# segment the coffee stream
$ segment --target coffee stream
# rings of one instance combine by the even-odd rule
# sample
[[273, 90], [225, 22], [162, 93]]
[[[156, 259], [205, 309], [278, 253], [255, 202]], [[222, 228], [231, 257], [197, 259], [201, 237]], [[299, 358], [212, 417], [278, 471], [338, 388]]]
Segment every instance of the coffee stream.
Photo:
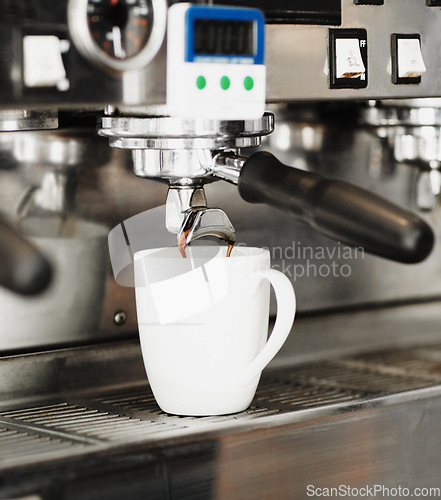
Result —
[[[189, 232], [189, 230], [187, 230], [179, 236], [178, 237], [178, 248], [180, 252], [182, 257], [184, 258], [188, 257], [186, 255], [187, 239]], [[228, 242], [228, 246], [226, 254], [226, 257], [230, 257], [235, 244], [235, 242]]]
[[190, 230], [187, 230], [184, 232], [179, 236], [178, 237], [178, 248], [183, 258], [186, 258], [186, 254], [185, 250], [187, 245], [187, 239], [189, 231]]

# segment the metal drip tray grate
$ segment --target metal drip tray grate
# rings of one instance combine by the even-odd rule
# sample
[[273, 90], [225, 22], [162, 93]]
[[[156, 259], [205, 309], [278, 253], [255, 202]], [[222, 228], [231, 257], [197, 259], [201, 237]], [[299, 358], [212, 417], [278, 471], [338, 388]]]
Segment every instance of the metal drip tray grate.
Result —
[[24, 455], [37, 455], [40, 457], [45, 454], [51, 454], [59, 452], [70, 452], [75, 447], [80, 448], [84, 445], [66, 439], [45, 435], [44, 433], [32, 432], [17, 429], [10, 425], [6, 424], [2, 424], [2, 428], [0, 428], [0, 451], [2, 461], [14, 460], [16, 458], [20, 460]]
[[283, 411], [290, 411], [314, 408], [336, 404], [341, 404], [346, 402], [358, 400], [367, 395], [357, 391], [351, 391], [339, 388], [317, 386], [317, 385], [300, 384], [294, 380], [292, 383], [286, 381], [268, 380], [263, 381], [255, 399], [255, 404], [262, 405]]
[[376, 399], [441, 385], [441, 344], [426, 347], [389, 350], [269, 371], [264, 373], [255, 398], [249, 410], [235, 415], [212, 417], [181, 417], [166, 415], [158, 407], [147, 384], [126, 390], [99, 392], [92, 397], [79, 394], [49, 403], [0, 411], [0, 469], [7, 469], [37, 462], [42, 462], [135, 444], [149, 447], [170, 439], [190, 440], [197, 436], [251, 429], [323, 416], [373, 404]]

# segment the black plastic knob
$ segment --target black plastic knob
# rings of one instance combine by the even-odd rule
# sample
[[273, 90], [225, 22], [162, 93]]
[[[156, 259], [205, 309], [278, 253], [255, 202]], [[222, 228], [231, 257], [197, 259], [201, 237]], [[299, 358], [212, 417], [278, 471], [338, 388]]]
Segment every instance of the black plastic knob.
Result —
[[429, 225], [415, 214], [397, 206], [370, 192], [345, 182], [325, 179], [319, 175], [284, 165], [270, 153], [258, 152], [246, 160], [241, 170], [238, 186], [240, 194], [244, 200], [253, 203], [265, 203], [290, 213], [324, 234], [347, 244], [363, 248], [367, 252], [396, 261], [406, 263], [418, 263], [425, 259], [431, 252], [434, 242], [434, 234]]

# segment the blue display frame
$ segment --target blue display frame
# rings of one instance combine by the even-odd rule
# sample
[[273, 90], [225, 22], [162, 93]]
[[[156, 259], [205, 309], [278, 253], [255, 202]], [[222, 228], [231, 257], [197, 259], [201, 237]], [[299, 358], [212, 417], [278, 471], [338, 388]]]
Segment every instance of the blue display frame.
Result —
[[[256, 9], [216, 6], [205, 6], [196, 5], [188, 7], [185, 17], [185, 62], [201, 62], [205, 61], [212, 62], [226, 62], [235, 63], [240, 62], [258, 64], [264, 64], [264, 47], [265, 25], [265, 19], [261, 11]], [[227, 54], [211, 54], [206, 56], [202, 56], [194, 52], [194, 43], [195, 21], [199, 19], [229, 20], [236, 21], [252, 21], [255, 25], [254, 54], [245, 56], [237, 55], [232, 56]]]

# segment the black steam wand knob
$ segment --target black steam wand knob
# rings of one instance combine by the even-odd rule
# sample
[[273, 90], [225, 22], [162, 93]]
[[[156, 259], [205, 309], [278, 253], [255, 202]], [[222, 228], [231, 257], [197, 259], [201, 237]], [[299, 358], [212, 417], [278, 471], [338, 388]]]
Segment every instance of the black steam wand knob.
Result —
[[214, 175], [237, 184], [241, 197], [246, 201], [252, 203], [265, 203], [291, 214], [297, 219], [308, 224], [323, 234], [347, 244], [363, 248], [367, 252], [396, 261], [404, 263], [417, 263], [423, 261], [431, 252], [434, 242], [434, 235], [429, 225], [418, 216], [366, 190], [342, 181], [326, 179], [317, 174], [297, 169], [283, 164], [268, 152], [258, 152], [247, 158], [221, 152], [215, 159], [213, 170]]
[[44, 256], [12, 226], [0, 218], [0, 285], [12, 291], [22, 295], [32, 295], [37, 294], [45, 290], [51, 281], [52, 275], [52, 267]]

